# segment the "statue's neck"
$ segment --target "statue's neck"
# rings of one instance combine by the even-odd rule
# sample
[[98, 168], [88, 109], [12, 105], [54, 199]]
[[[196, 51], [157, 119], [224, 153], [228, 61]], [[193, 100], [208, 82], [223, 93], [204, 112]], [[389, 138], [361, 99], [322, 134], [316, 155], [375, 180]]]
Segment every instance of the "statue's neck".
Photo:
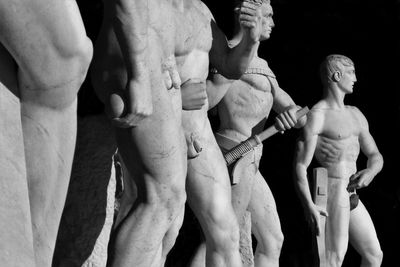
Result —
[[327, 86], [329, 87], [325, 89], [324, 94], [324, 98], [331, 108], [341, 109], [345, 107], [344, 100], [345, 94], [336, 86]]

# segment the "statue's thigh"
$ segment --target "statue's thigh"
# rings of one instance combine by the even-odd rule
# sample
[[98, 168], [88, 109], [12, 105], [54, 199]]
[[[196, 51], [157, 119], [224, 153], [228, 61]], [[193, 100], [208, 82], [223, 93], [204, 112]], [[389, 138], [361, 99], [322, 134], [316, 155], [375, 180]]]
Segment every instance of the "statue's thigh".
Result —
[[329, 215], [326, 219], [326, 250], [343, 254], [347, 249], [349, 234], [350, 206], [349, 199], [349, 195], [346, 190], [339, 186], [333, 186], [329, 184], [328, 198], [327, 207], [327, 211]]
[[202, 150], [196, 158], [190, 159], [188, 161], [188, 170], [187, 187], [189, 203], [197, 207], [201, 210], [206, 209], [219, 210], [231, 206], [231, 186], [228, 172], [226, 164], [221, 152], [210, 129], [207, 129], [199, 134], [199, 140], [202, 146]]
[[358, 207], [351, 211], [350, 215], [349, 236], [350, 242], [353, 247], [362, 255], [369, 252], [373, 251], [380, 252], [380, 246], [374, 225], [370, 216], [363, 203], [359, 201]]
[[251, 213], [252, 225], [252, 231], [256, 236], [258, 241], [263, 243], [267, 247], [271, 239], [274, 240], [282, 235], [281, 227], [275, 201], [272, 193], [270, 189], [263, 176], [258, 171], [254, 183], [250, 201], [248, 209]]
[[127, 129], [116, 129], [116, 133], [119, 151], [123, 158], [124, 162], [132, 177], [137, 182], [138, 190], [146, 183], [152, 183], [156, 186], [171, 185], [176, 184], [183, 188], [187, 168], [185, 143], [180, 121], [174, 110], [174, 107], [170, 97], [164, 88], [165, 92], [158, 91], [158, 95], [153, 95], [153, 114], [149, 117], [140, 122], [138, 126]]
[[253, 163], [246, 167], [242, 168], [237, 175], [241, 176], [237, 184], [232, 185], [232, 204], [238, 218], [242, 218], [243, 215], [249, 205], [250, 200], [252, 196], [253, 187], [255, 176], [256, 178], [257, 169], [256, 165]]

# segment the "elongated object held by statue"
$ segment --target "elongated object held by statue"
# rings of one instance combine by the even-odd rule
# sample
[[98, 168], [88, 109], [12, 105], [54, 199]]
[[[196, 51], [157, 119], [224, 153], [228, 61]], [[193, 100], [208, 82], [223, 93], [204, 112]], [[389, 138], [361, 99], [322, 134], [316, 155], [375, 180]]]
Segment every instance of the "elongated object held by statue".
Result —
[[[244, 155], [249, 152], [256, 146], [261, 143], [265, 140], [279, 132], [277, 124], [276, 123], [263, 131], [259, 134], [253, 136], [249, 138], [237, 146], [233, 148], [224, 154], [225, 161], [228, 166], [240, 158]], [[308, 107], [304, 107], [296, 112], [296, 118], [299, 119], [307, 114], [309, 110]]]

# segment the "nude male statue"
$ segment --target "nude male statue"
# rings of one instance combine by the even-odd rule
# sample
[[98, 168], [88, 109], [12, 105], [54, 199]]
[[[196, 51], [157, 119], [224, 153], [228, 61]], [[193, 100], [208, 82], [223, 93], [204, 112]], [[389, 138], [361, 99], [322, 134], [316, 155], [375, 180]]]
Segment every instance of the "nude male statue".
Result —
[[[105, 2], [103, 26], [96, 44], [92, 79], [97, 93], [106, 106], [107, 112], [114, 123], [119, 152], [137, 189], [137, 198], [128, 214], [118, 227], [114, 244], [114, 252], [110, 261], [113, 266], [163, 266], [167, 255], [174, 243], [183, 219], [184, 205], [186, 199], [185, 182], [187, 171], [187, 149], [184, 136], [188, 139], [190, 153], [198, 153], [192, 149], [204, 148], [196, 159], [201, 160], [211, 154], [216, 154], [222, 162], [222, 156], [217, 148], [208, 123], [206, 105], [182, 103], [180, 87], [189, 94], [195, 92], [191, 100], [204, 90], [210, 61], [217, 66], [229, 77], [238, 77], [245, 70], [258, 44], [256, 4], [246, 2], [241, 9], [241, 22], [246, 29], [246, 39], [233, 49], [228, 48], [225, 37], [216, 25], [209, 10], [200, 0], [110, 0]], [[194, 183], [187, 182], [188, 199], [207, 232], [209, 241], [208, 266], [239, 266], [238, 233], [234, 214], [230, 202], [230, 192], [226, 190], [228, 181], [222, 169], [222, 175], [211, 172], [210, 177]], [[189, 162], [189, 181], [194, 171]], [[182, 106], [187, 110], [182, 115]]]
[[[368, 123], [364, 115], [356, 107], [344, 105], [344, 96], [353, 92], [353, 85], [357, 81], [354, 64], [349, 58], [341, 55], [329, 55], [321, 65], [320, 71], [324, 94], [322, 99], [310, 111], [301, 137], [298, 142], [296, 160], [296, 186], [303, 204], [307, 220], [319, 233], [319, 214], [327, 216], [325, 233], [326, 259], [328, 266], [341, 266], [348, 246], [348, 240], [362, 257], [361, 266], [380, 266], [383, 256], [373, 223], [363, 203], [359, 201], [358, 206], [350, 210], [349, 192], [368, 186], [383, 167], [383, 159], [369, 131]], [[307, 169], [313, 156], [321, 166], [327, 169], [328, 177], [328, 189], [327, 210], [325, 211], [316, 206], [312, 201], [307, 178]], [[357, 172], [356, 162], [360, 149], [368, 159], [366, 168]]]
[[[0, 89], [9, 91], [20, 99], [15, 104], [20, 111], [20, 115], [12, 124], [22, 124], [23, 144], [12, 144], [16, 147], [23, 146], [24, 154], [24, 174], [29, 192], [30, 213], [24, 219], [31, 221], [33, 247], [36, 266], [51, 266], [58, 228], [66, 196], [75, 146], [77, 93], [85, 77], [92, 55], [92, 45], [86, 34], [78, 8], [75, 1], [48, 0], [32, 1], [11, 0], [0, 2]], [[1, 262], [8, 266], [18, 266], [19, 258], [13, 262]], [[21, 162], [15, 162], [5, 167], [13, 170]], [[19, 191], [20, 188], [11, 188], [6, 189]], [[10, 156], [9, 163], [15, 160]], [[2, 173], [8, 171], [2, 168]], [[0, 179], [5, 181], [6, 177]]]
[[[276, 117], [279, 127], [282, 131], [295, 126], [297, 122], [295, 113], [299, 108], [288, 94], [280, 88], [275, 76], [268, 66], [266, 61], [254, 54], [250, 64], [243, 75], [237, 80], [230, 80], [219, 74], [219, 69], [213, 69], [210, 75], [211, 80], [207, 84], [207, 92], [210, 108], [218, 104], [217, 108], [220, 121], [220, 126], [215, 135], [218, 144], [223, 152], [225, 152], [249, 138], [252, 134], [261, 132], [272, 109], [280, 114]], [[230, 174], [240, 177], [240, 182], [232, 187], [232, 204], [238, 219], [242, 219], [246, 210], [251, 211], [252, 231], [257, 238], [258, 244], [255, 253], [255, 266], [278, 266], [280, 251], [283, 241], [283, 237], [274, 199], [268, 186], [258, 169], [259, 164], [262, 153], [262, 145], [258, 145], [252, 152], [247, 154], [246, 158], [252, 159], [242, 167], [238, 167]], [[269, 40], [274, 23], [272, 18], [273, 11], [269, 0], [263, 0], [261, 5], [262, 27], [260, 41]], [[234, 37], [228, 42], [232, 46], [236, 46], [241, 40], [243, 36], [243, 30], [237, 20]]]

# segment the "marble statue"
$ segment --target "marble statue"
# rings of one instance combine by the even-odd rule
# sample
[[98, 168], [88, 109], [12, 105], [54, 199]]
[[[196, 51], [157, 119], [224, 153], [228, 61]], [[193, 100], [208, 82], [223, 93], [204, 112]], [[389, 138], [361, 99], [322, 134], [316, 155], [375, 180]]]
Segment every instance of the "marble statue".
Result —
[[[355, 66], [351, 59], [342, 55], [330, 55], [321, 64], [320, 73], [323, 86], [323, 98], [315, 104], [309, 113], [302, 135], [298, 140], [295, 166], [296, 174], [296, 186], [303, 204], [306, 218], [310, 224], [316, 231], [317, 235], [321, 234], [320, 215], [326, 216], [325, 235], [325, 249], [326, 259], [320, 259], [321, 262], [326, 262], [326, 266], [341, 266], [348, 246], [348, 241], [362, 257], [361, 266], [380, 266], [383, 256], [372, 220], [362, 201], [351, 201], [349, 196], [354, 195], [354, 191], [368, 186], [383, 167], [383, 159], [369, 130], [368, 122], [360, 110], [353, 106], [345, 105], [344, 101], [345, 95], [353, 93], [353, 86], [356, 81]], [[320, 166], [327, 169], [327, 202], [325, 210], [314, 204], [311, 197], [307, 176], [307, 169], [311, 162], [314, 156]], [[367, 158], [367, 167], [358, 171], [356, 163], [360, 149]], [[357, 200], [353, 196], [351, 200]]]
[[[36, 266], [50, 267], [52, 260], [59, 224], [68, 188], [76, 136], [76, 121], [77, 93], [85, 77], [92, 55], [92, 45], [86, 34], [78, 8], [75, 1], [44, 0], [40, 1], [25, 1], [12, 0], [0, 2], [0, 88], [2, 95], [13, 99], [9, 112], [1, 109], [1, 121], [11, 120], [1, 128], [0, 148], [4, 152], [0, 158], [2, 184], [0, 188], [2, 196], [12, 196], [0, 204], [2, 214], [9, 214], [5, 220], [0, 219], [1, 223], [11, 220], [11, 224], [2, 227], [1, 243], [0, 256], [2, 264], [9, 266], [34, 266], [31, 260], [26, 260], [25, 247], [33, 252]], [[31, 227], [20, 232], [13, 231], [22, 225]], [[12, 208], [13, 216], [8, 213]], [[17, 203], [13, 208], [11, 203]]]
[[[207, 91], [210, 108], [216, 105], [220, 121], [220, 125], [215, 135], [218, 144], [223, 152], [228, 151], [254, 134], [261, 132], [272, 109], [279, 114], [276, 118], [277, 127], [281, 131], [294, 127], [297, 123], [296, 112], [299, 108], [288, 94], [279, 86], [276, 78], [265, 60], [261, 58], [255, 53], [251, 59], [250, 64], [243, 75], [237, 80], [228, 79], [221, 74], [219, 68], [215, 67], [211, 70], [210, 79], [207, 85]], [[264, 178], [258, 170], [258, 166], [262, 155], [262, 143], [253, 149], [237, 162], [230, 166], [230, 174], [233, 180], [239, 181], [232, 188], [232, 204], [238, 220], [242, 219], [245, 212], [250, 210], [252, 225], [252, 233], [256, 236], [258, 243], [254, 258], [255, 266], [278, 266], [280, 252], [283, 240], [283, 236], [273, 196]], [[261, 6], [261, 41], [269, 39], [274, 23], [272, 18], [273, 12], [270, 1], [264, 0]], [[243, 28], [236, 24], [234, 37], [229, 41], [229, 45], [233, 47], [242, 41], [244, 35]]]
[[[163, 266], [169, 251], [173, 246], [182, 222], [186, 197], [198, 217], [207, 237], [207, 266], [240, 266], [240, 258], [238, 250], [238, 228], [230, 201], [229, 181], [222, 155], [217, 146], [207, 118], [207, 105], [205, 97], [205, 80], [207, 76], [209, 61], [229, 77], [240, 77], [257, 48], [259, 40], [259, 22], [256, 16], [259, 4], [252, 2], [244, 2], [240, 14], [245, 34], [242, 42], [234, 48], [229, 48], [225, 37], [217, 26], [208, 8], [199, 0], [120, 0], [104, 2], [104, 20], [95, 48], [92, 80], [98, 96], [105, 104], [107, 113], [114, 125], [119, 153], [131, 178], [132, 192], [137, 192], [137, 196], [119, 225], [111, 243], [113, 253], [109, 261], [112, 266]], [[220, 162], [219, 167], [215, 167], [213, 162]]]

